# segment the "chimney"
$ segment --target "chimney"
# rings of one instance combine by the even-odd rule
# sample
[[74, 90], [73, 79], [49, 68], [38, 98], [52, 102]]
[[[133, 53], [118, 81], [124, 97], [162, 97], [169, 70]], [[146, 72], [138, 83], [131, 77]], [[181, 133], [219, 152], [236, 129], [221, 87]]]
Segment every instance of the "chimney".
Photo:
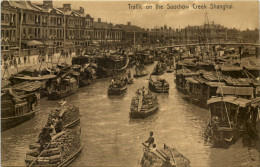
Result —
[[82, 7], [80, 7], [80, 14], [84, 14], [84, 8]]
[[131, 22], [127, 22], [127, 25], [130, 26], [131, 24]]
[[101, 22], [101, 18], [98, 18], [98, 23], [100, 23]]
[[45, 7], [49, 7], [52, 8], [53, 6], [52, 0], [44, 0], [43, 3], [44, 8]]
[[71, 4], [63, 4], [63, 9], [66, 11], [71, 11]]

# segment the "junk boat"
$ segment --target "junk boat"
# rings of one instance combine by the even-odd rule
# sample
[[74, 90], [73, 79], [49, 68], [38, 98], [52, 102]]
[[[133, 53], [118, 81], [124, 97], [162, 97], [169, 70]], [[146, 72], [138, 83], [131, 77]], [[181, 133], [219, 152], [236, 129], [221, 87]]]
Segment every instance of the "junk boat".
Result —
[[129, 60], [128, 55], [124, 55], [124, 53], [119, 53], [111, 51], [109, 52], [111, 53], [104, 53], [100, 55], [96, 56], [96, 62], [98, 67], [97, 68], [97, 76], [98, 78], [103, 77], [112, 76], [114, 73], [122, 71], [126, 69], [129, 63]]
[[[81, 128], [79, 124], [75, 124], [75, 119], [71, 119], [70, 116], [75, 115], [76, 121], [79, 116], [79, 111], [77, 107], [70, 107], [55, 113], [61, 116], [62, 124], [66, 125], [57, 129], [55, 125], [55, 129], [60, 130], [56, 134], [52, 134], [53, 132], [51, 127], [45, 126], [39, 136], [39, 140], [35, 143], [30, 144], [29, 149], [26, 155], [25, 163], [29, 166], [56, 166], [60, 167], [63, 166], [67, 166], [71, 163], [78, 157], [81, 152], [83, 147], [81, 143], [80, 137], [81, 133]], [[48, 124], [50, 121], [48, 118]], [[49, 118], [52, 117], [53, 116], [49, 116]]]
[[233, 96], [226, 96], [222, 97], [213, 97], [206, 102], [208, 103], [210, 114], [210, 118], [205, 134], [207, 138], [211, 139], [211, 142], [216, 146], [222, 144], [230, 144], [234, 142], [238, 139], [239, 135], [245, 128], [245, 120], [247, 113], [248, 110], [249, 112], [249, 105], [251, 101], [247, 99], [240, 98]]
[[164, 74], [166, 69], [167, 69], [167, 65], [163, 63], [158, 62], [155, 67], [153, 71], [152, 75], [160, 75]]
[[143, 64], [139, 65], [137, 63], [135, 70], [134, 78], [135, 76], [135, 78], [140, 77], [147, 76], [148, 74], [148, 72], [145, 68]]
[[108, 89], [108, 95], [120, 95], [126, 92], [127, 88], [127, 81], [126, 81], [123, 79], [115, 78], [117, 79], [112, 79]]
[[57, 79], [53, 80], [52, 81], [50, 85], [48, 86], [47, 90], [49, 94], [48, 99], [53, 100], [55, 100], [63, 98], [68, 96], [78, 91], [79, 85], [79, 78], [80, 74], [79, 73], [72, 70], [70, 70], [70, 71], [62, 73]]
[[170, 147], [165, 144], [164, 143], [164, 147], [161, 149], [151, 148], [151, 145], [149, 149], [148, 146], [146, 144], [142, 143], [144, 147], [144, 153], [141, 162], [141, 166], [144, 167], [150, 166], [163, 167], [190, 167], [190, 163], [189, 159], [184, 156], [175, 149]]
[[151, 78], [149, 80], [149, 89], [154, 92], [159, 93], [168, 93], [169, 91], [169, 83], [164, 79], [159, 79], [155, 81]]
[[96, 78], [97, 78], [96, 74], [97, 66], [93, 61], [90, 56], [84, 55], [85, 56], [81, 56], [73, 57], [72, 60], [72, 69], [80, 73], [79, 82], [79, 86], [81, 87], [89, 85], [95, 82]]
[[136, 93], [136, 96], [132, 98], [131, 106], [130, 111], [130, 118], [145, 118], [153, 114], [158, 111], [159, 106], [157, 96], [152, 94], [149, 91], [147, 95], [146, 93], [145, 95], [144, 90], [138, 89]]
[[4, 131], [14, 127], [28, 120], [29, 120], [35, 116], [36, 111], [38, 111], [36, 107], [37, 107], [39, 93], [38, 95], [34, 93], [24, 94], [19, 94], [13, 90], [12, 89], [8, 89], [1, 93], [1, 131]]

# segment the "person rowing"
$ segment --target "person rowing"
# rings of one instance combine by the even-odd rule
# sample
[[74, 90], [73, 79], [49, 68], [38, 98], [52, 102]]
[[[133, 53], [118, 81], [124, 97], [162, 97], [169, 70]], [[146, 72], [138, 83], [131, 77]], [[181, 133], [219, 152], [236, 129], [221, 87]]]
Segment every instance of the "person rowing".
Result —
[[[150, 134], [150, 138], [149, 136], [148, 140], [145, 141], [145, 143], [148, 143], [148, 148], [150, 148], [150, 145], [154, 144], [154, 140], [153, 133], [151, 130]], [[155, 144], [155, 146], [156, 146], [156, 145]]]

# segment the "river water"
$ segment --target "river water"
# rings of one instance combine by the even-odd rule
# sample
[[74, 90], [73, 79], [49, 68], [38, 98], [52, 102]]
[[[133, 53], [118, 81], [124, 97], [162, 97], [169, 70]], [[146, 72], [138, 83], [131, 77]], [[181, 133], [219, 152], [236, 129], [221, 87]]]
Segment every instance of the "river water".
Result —
[[[254, 155], [254, 161], [249, 155], [248, 148], [243, 146], [240, 140], [227, 149], [219, 148], [212, 148], [210, 144], [204, 141], [203, 133], [209, 116], [208, 110], [200, 108], [186, 101], [181, 98], [182, 94], [178, 92], [175, 86], [173, 73], [165, 73], [162, 77], [167, 79], [170, 85], [170, 90], [169, 94], [158, 94], [158, 99], [160, 106], [159, 111], [155, 114], [143, 120], [131, 120], [129, 117], [131, 99], [134, 95], [137, 88], [144, 86], [148, 87], [148, 76], [146, 77], [135, 79], [133, 85], [129, 85], [126, 94], [118, 97], [107, 97], [107, 89], [111, 78], [101, 79], [92, 85], [82, 88], [76, 93], [66, 98], [68, 104], [79, 106], [81, 115], [82, 139], [84, 146], [81, 154], [70, 166], [140, 166], [140, 162], [143, 154], [143, 148], [141, 143], [147, 139], [150, 131], [154, 132], [155, 141], [158, 148], [162, 147], [164, 143], [175, 148], [190, 160], [191, 166], [200, 167], [213, 166], [211, 167], [249, 166], [259, 164], [259, 153], [253, 149], [250, 153]], [[40, 101], [40, 110], [34, 118], [15, 128], [9, 130], [2, 133], [2, 166], [23, 166], [26, 152], [30, 143], [36, 140], [39, 133], [46, 122], [50, 109], [57, 106], [57, 101], [49, 101], [45, 98]], [[147, 67], [151, 72], [154, 66], [151, 65]], [[133, 75], [133, 68], [131, 70]]]

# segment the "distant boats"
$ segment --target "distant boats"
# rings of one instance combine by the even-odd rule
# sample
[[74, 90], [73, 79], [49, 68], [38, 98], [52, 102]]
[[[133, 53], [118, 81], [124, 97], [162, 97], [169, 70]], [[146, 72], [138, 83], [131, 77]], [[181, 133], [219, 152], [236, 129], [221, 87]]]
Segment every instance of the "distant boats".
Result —
[[125, 81], [126, 80], [122, 80], [118, 78], [114, 79], [112, 79], [108, 89], [108, 95], [120, 95], [126, 92], [127, 88], [127, 80]]
[[169, 83], [164, 79], [153, 80], [152, 78], [149, 79], [149, 83], [148, 85], [150, 90], [157, 93], [168, 93], [169, 91]]
[[136, 65], [134, 77], [136, 78], [146, 76], [148, 75], [148, 71], [146, 69], [143, 64], [139, 65]]
[[160, 75], [164, 74], [167, 68], [167, 65], [164, 63], [162, 63], [158, 62], [155, 67], [152, 73], [152, 75]]

